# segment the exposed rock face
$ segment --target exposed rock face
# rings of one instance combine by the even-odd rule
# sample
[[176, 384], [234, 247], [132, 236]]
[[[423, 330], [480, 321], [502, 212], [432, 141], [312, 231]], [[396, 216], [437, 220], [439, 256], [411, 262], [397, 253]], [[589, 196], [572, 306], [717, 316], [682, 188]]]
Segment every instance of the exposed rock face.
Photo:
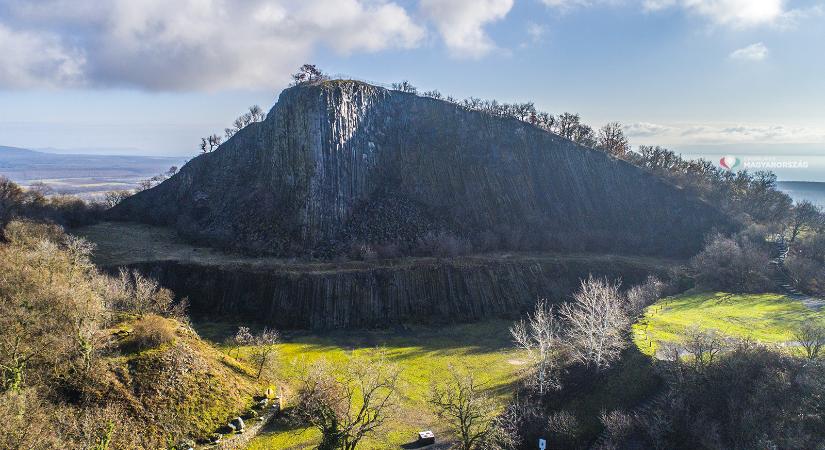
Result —
[[224, 320], [228, 317], [260, 323], [282, 329], [317, 329], [386, 327], [404, 323], [437, 323], [470, 322], [491, 317], [515, 318], [532, 307], [540, 297], [555, 302], [564, 302], [588, 274], [622, 279], [625, 286], [641, 283], [650, 273], [663, 277], [672, 263], [666, 261], [605, 256], [579, 256], [561, 257], [549, 255], [518, 255], [510, 257], [465, 257], [446, 259], [423, 258], [412, 261], [394, 261], [352, 264], [347, 267], [334, 268], [299, 264], [293, 265], [207, 264], [189, 261], [161, 261], [134, 263], [129, 265], [159, 280], [161, 284], [173, 290], [178, 297], [189, 297], [190, 312], [194, 317]]
[[334, 254], [352, 242], [413, 242], [430, 232], [450, 233], [488, 248], [604, 250], [664, 255], [687, 255], [697, 252], [704, 235], [714, 227], [727, 228], [727, 223], [717, 210], [628, 163], [583, 147], [515, 119], [495, 117], [449, 103], [351, 81], [333, 81], [285, 89], [265, 121], [247, 126], [214, 152], [198, 156], [163, 184], [133, 196], [111, 211], [111, 217], [173, 226], [185, 236], [203, 242], [249, 252], [279, 255]]

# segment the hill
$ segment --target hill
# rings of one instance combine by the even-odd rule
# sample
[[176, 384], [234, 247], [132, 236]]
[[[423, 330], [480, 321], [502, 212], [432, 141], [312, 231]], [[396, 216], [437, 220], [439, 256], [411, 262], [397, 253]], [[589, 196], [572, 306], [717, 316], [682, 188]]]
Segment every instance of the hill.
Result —
[[135, 156], [96, 155], [78, 154], [57, 154], [13, 147], [0, 146], [0, 176], [4, 176], [24, 186], [30, 186], [34, 183], [41, 182], [56, 192], [64, 194], [78, 194], [86, 197], [90, 197], [112, 190], [134, 189], [140, 181], [166, 171], [172, 166], [179, 166], [185, 162], [184, 158]]
[[4, 230], [5, 241], [0, 242], [0, 392], [0, 413], [4, 418], [4, 426], [0, 428], [0, 448], [7, 449], [133, 449], [166, 448], [182, 439], [206, 438], [221, 428], [229, 419], [248, 410], [255, 396], [264, 393], [268, 385], [247, 365], [223, 353], [199, 337], [177, 307], [172, 306], [172, 294], [146, 278], [123, 273], [117, 278], [101, 274], [88, 259], [88, 247], [82, 242], [63, 234], [57, 226], [14, 220]]
[[356, 82], [339, 80], [285, 89], [264, 122], [250, 124], [213, 152], [194, 158], [179, 173], [157, 187], [131, 197], [111, 211], [111, 218], [174, 226], [184, 236], [214, 245], [261, 254], [334, 256], [362, 243], [374, 247], [390, 244], [406, 254], [433, 240], [435, 246], [489, 249], [614, 251], [666, 255], [695, 254], [707, 232], [716, 227], [728, 227], [725, 219], [716, 209], [630, 164], [572, 142], [521, 121], [468, 110], [451, 103]]

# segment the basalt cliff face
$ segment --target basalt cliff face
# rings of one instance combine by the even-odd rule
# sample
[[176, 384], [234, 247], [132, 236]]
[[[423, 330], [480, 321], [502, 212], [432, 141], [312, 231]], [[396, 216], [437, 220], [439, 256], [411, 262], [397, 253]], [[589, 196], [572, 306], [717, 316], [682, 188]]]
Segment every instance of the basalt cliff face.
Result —
[[424, 258], [420, 260], [354, 263], [352, 267], [309, 267], [302, 265], [257, 266], [238, 264], [228, 266], [171, 260], [134, 263], [126, 266], [141, 271], [174, 291], [179, 298], [188, 297], [190, 314], [197, 319], [218, 320], [235, 319], [285, 329], [384, 328], [404, 324], [436, 324], [472, 322], [492, 317], [515, 319], [530, 309], [540, 297], [554, 303], [565, 302], [583, 279], [590, 275], [621, 279], [626, 287], [643, 282], [649, 274], [667, 278], [671, 262], [596, 255], [588, 258], [515, 255], [503, 258], [489, 255], [482, 257], [464, 257], [445, 259]]
[[213, 152], [195, 157], [174, 176], [158, 186], [131, 197], [110, 211], [111, 218], [174, 226], [181, 234], [193, 240], [251, 253], [278, 255], [333, 255], [355, 242], [411, 244], [432, 233], [458, 237], [484, 249], [557, 250], [588, 250], [682, 256], [697, 252], [707, 231], [729, 225], [716, 209], [630, 164], [562, 138], [515, 119], [496, 117], [449, 103], [351, 81], [330, 81], [285, 89], [265, 121], [247, 126]]

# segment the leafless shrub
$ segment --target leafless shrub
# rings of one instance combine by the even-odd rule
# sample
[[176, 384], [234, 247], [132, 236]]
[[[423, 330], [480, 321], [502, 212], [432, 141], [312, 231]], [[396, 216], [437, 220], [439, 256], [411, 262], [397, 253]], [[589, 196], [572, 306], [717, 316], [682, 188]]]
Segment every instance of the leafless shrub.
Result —
[[762, 292], [772, 287], [769, 259], [767, 254], [748, 241], [740, 241], [717, 234], [709, 240], [702, 251], [692, 259], [691, 266], [696, 274], [698, 283], [704, 287], [715, 290], [724, 290], [732, 292]]
[[564, 365], [565, 352], [560, 321], [558, 320], [552, 307], [546, 300], [542, 299], [537, 304], [533, 313], [527, 316], [527, 320], [523, 320], [515, 324], [510, 330], [511, 335], [517, 347], [526, 351], [529, 363], [527, 375], [525, 379], [528, 386], [542, 395], [551, 390], [556, 390], [561, 388], [560, 376]]
[[495, 404], [484, 391], [484, 386], [475, 379], [472, 373], [451, 367], [449, 376], [442, 384], [433, 384], [430, 402], [438, 415], [445, 420], [452, 430], [459, 437], [459, 449], [464, 450], [473, 450], [479, 448], [481, 443], [485, 441], [491, 432], [495, 413]]
[[656, 302], [661, 296], [665, 288], [665, 283], [651, 275], [646, 279], [644, 283], [631, 287], [626, 293], [628, 313], [633, 317], [637, 317], [643, 313], [646, 307]]
[[372, 245], [362, 242], [355, 242], [350, 245], [349, 257], [352, 259], [368, 261], [376, 259], [378, 256], [378, 254]]
[[788, 256], [784, 262], [784, 267], [790, 275], [795, 286], [802, 291], [815, 295], [821, 295], [825, 294], [825, 264], [801, 254], [793, 254]]
[[322, 440], [318, 448], [322, 450], [354, 450], [363, 438], [376, 433], [383, 425], [394, 406], [399, 372], [398, 368], [382, 359], [377, 362], [370, 362], [359, 359], [351, 359], [345, 367], [333, 368], [323, 360], [313, 365], [301, 381], [292, 413], [292, 418], [302, 425], [308, 425], [321, 431]]
[[813, 319], [808, 319], [801, 323], [794, 332], [794, 338], [804, 350], [808, 359], [815, 359], [819, 357], [823, 347], [825, 347], [825, 325], [820, 321]]
[[566, 326], [566, 339], [570, 347], [570, 353], [572, 358], [586, 366], [601, 370], [607, 368], [620, 356], [621, 352], [627, 345], [626, 333], [630, 324], [630, 319], [626, 312], [626, 301], [619, 291], [619, 281], [611, 282], [602, 278], [595, 278], [591, 275], [586, 280], [582, 280], [580, 289], [574, 294], [574, 301], [563, 304], [560, 308], [560, 315]]
[[711, 329], [703, 329], [697, 326], [693, 326], [686, 329], [683, 343], [684, 349], [692, 358], [693, 363], [696, 370], [701, 371], [706, 367], [713, 363], [718, 354], [728, 347], [725, 339], [717, 330]]
[[580, 424], [574, 415], [565, 410], [552, 412], [547, 419], [547, 428], [549, 432], [549, 437], [551, 441], [556, 442], [556, 446], [560, 448], [567, 446], [572, 448], [580, 432]]
[[112, 308], [116, 310], [141, 314], [153, 313], [162, 315], [171, 313], [174, 298], [172, 292], [167, 289], [159, 287], [157, 281], [146, 277], [136, 270], [121, 269], [117, 278], [112, 278], [109, 285], [108, 294], [108, 300]]
[[154, 314], [147, 314], [137, 320], [134, 324], [131, 338], [134, 345], [140, 350], [152, 349], [173, 341], [176, 335], [175, 330], [175, 326], [166, 319]]
[[265, 328], [261, 333], [253, 337], [251, 343], [251, 349], [250, 358], [256, 368], [256, 377], [260, 378], [265, 371], [272, 368], [278, 345], [280, 341], [280, 337], [277, 331]]
[[429, 232], [417, 241], [415, 253], [426, 256], [447, 257], [452, 257], [466, 254], [472, 252], [472, 247], [469, 241], [448, 232]]
[[[228, 340], [227, 344], [231, 345], [235, 351], [237, 357], [240, 351], [240, 347], [251, 345], [254, 341], [254, 337], [251, 332], [249, 328], [244, 326], [239, 326], [235, 334], [230, 338]], [[231, 354], [231, 349], [229, 353]]]
[[104, 194], [104, 203], [107, 208], [111, 208], [119, 204], [124, 200], [134, 194], [133, 192], [126, 190], [117, 190], [115, 191], [109, 191]]
[[611, 439], [619, 440], [631, 434], [635, 426], [634, 420], [632, 416], [620, 410], [614, 410], [609, 412], [601, 411], [599, 418], [601, 422]]

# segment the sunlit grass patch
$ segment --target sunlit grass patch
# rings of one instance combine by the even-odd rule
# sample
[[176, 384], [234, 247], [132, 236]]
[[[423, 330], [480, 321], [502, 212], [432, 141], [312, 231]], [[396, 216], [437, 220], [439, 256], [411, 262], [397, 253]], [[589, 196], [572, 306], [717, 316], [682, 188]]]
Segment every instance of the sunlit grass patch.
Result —
[[[450, 366], [466, 367], [479, 378], [503, 408], [512, 395], [517, 379], [521, 354], [513, 349], [509, 333], [510, 321], [496, 320], [476, 324], [456, 325], [437, 328], [420, 327], [404, 330], [381, 331], [337, 332], [320, 335], [287, 333], [279, 349], [277, 372], [287, 391], [297, 389], [295, 382], [305, 368], [321, 358], [333, 364], [345, 364], [352, 356], [370, 359], [383, 357], [400, 366], [398, 409], [390, 421], [372, 438], [362, 444], [365, 449], [397, 448], [401, 445], [412, 441], [417, 431], [432, 429], [442, 438], [447, 431], [442, 428], [428, 404], [431, 384], [447, 375]], [[250, 445], [249, 449], [269, 449], [310, 448], [320, 440], [316, 430], [291, 430], [282, 424], [258, 436]], [[201, 334], [219, 341], [232, 331], [225, 324], [201, 324], [198, 328]], [[244, 360], [249, 350], [241, 347], [239, 358]], [[237, 351], [230, 346], [223, 346], [224, 350], [235, 355]]]
[[633, 325], [633, 339], [639, 349], [645, 354], [652, 355], [663, 342], [679, 343], [686, 329], [692, 326], [697, 326], [703, 329], [714, 329], [727, 336], [742, 339], [748, 339], [767, 344], [787, 344], [794, 340], [793, 333], [796, 327], [806, 318], [823, 318], [823, 314], [812, 310], [803, 305], [801, 301], [792, 299], [784, 295], [774, 293], [752, 294], [733, 294], [721, 292], [690, 292], [680, 295], [666, 298], [647, 308], [643, 317]]

